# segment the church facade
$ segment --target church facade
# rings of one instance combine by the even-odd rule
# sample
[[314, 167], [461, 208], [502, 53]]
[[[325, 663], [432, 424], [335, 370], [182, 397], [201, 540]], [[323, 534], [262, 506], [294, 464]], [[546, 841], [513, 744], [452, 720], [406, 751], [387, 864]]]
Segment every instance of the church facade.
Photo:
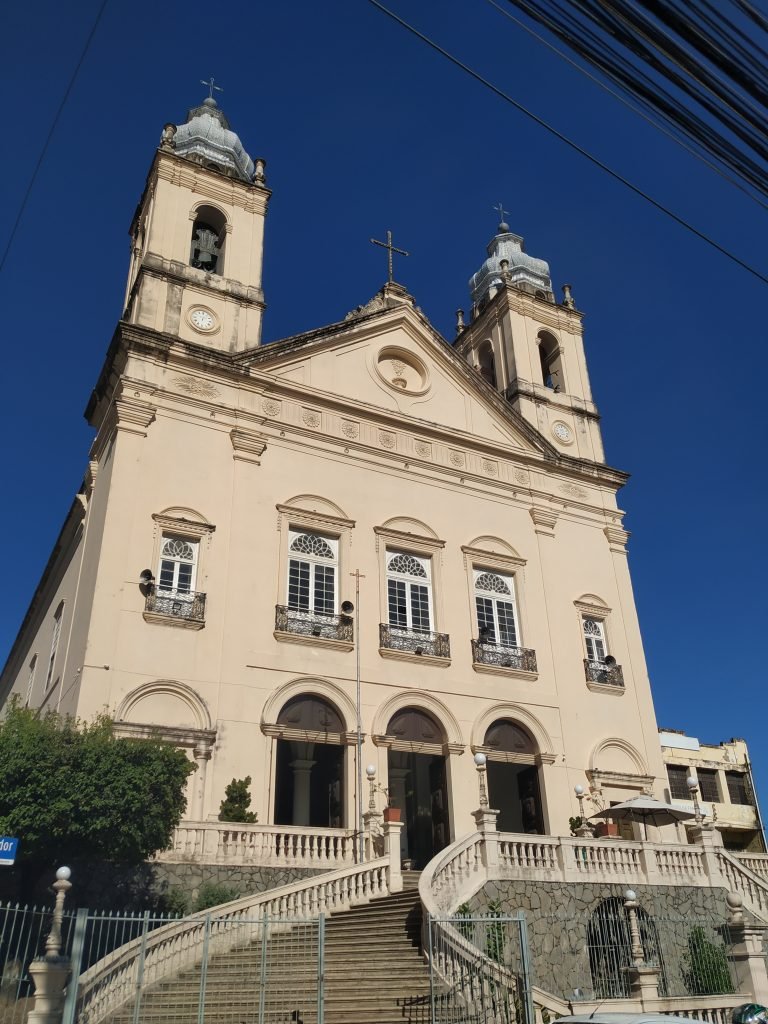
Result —
[[478, 798], [474, 754], [486, 754], [489, 794], [503, 832], [566, 835], [578, 807], [573, 787], [584, 786], [587, 813], [644, 792], [664, 800], [668, 791], [631, 583], [618, 493], [627, 476], [606, 464], [582, 339], [582, 318], [569, 292], [557, 302], [547, 264], [524, 253], [522, 239], [501, 223], [471, 284], [472, 310], [451, 344], [431, 326], [406, 290], [390, 278], [376, 295], [335, 324], [262, 345], [264, 225], [270, 197], [263, 160], [252, 160], [213, 99], [207, 99], [180, 125], [166, 125], [134, 218], [125, 306], [85, 415], [96, 432], [85, 475], [0, 680], [0, 698], [88, 719], [107, 708], [124, 735], [159, 734], [186, 749], [199, 766], [189, 783], [187, 819], [214, 820], [230, 780], [251, 776], [252, 807], [262, 824], [355, 830], [372, 794], [402, 811], [402, 854], [418, 867], [467, 829]]

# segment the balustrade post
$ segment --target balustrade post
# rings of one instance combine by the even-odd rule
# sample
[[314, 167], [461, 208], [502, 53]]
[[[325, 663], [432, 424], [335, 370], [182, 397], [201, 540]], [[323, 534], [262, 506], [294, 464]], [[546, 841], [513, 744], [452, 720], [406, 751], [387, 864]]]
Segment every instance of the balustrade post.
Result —
[[718, 851], [723, 845], [721, 833], [710, 823], [705, 823], [691, 827], [691, 836], [695, 845], [701, 848], [703, 864], [711, 886], [727, 888], [727, 882], [722, 873], [718, 856]]
[[400, 839], [403, 822], [399, 821], [385, 821], [383, 826], [384, 846], [385, 854], [389, 859], [389, 882], [390, 892], [400, 892], [403, 888], [403, 880], [402, 876]]
[[47, 939], [45, 956], [31, 962], [28, 969], [35, 986], [34, 1007], [27, 1015], [27, 1021], [31, 1024], [61, 1024], [64, 1007], [65, 988], [70, 972], [70, 959], [60, 953], [62, 938], [61, 933], [64, 903], [67, 891], [71, 888], [69, 867], [60, 867], [56, 873], [56, 881], [53, 887], [56, 893], [56, 898], [51, 929]]
[[499, 812], [487, 807], [481, 807], [472, 813], [475, 820], [477, 829], [481, 837], [480, 843], [482, 862], [489, 878], [497, 876], [500, 861], [499, 850], [499, 834], [497, 830], [497, 819]]
[[640, 851], [640, 862], [646, 884], [657, 885], [662, 883], [661, 875], [658, 868], [657, 851], [644, 841]]
[[584, 880], [585, 869], [587, 865], [583, 862], [583, 867], [580, 871], [577, 862], [577, 857], [585, 857], [585, 844], [571, 839], [561, 838], [556, 851], [558, 865], [562, 875], [562, 881], [567, 883]]
[[728, 910], [727, 922], [730, 932], [731, 944], [729, 959], [734, 967], [737, 992], [751, 994], [754, 1001], [764, 1005], [768, 1004], [768, 973], [764, 951], [764, 941], [768, 928], [767, 924], [747, 923], [744, 918], [742, 897], [737, 893], [729, 892], [726, 898]]
[[[202, 844], [203, 858], [212, 857], [218, 859], [221, 836], [220, 827], [214, 826], [203, 830]], [[232, 829], [231, 823], [229, 826], [223, 826]]]

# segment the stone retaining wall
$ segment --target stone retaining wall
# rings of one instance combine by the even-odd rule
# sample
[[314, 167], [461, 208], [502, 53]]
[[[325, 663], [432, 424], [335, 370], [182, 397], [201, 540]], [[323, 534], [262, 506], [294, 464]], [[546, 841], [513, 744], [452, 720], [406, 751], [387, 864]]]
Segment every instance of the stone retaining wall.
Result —
[[[582, 989], [585, 998], [605, 998], [593, 976], [599, 959], [588, 947], [595, 936], [589, 925], [596, 908], [606, 899], [622, 897], [628, 886], [615, 884], [566, 883], [501, 880], [487, 883], [468, 903], [469, 913], [480, 914], [495, 910], [504, 915], [524, 911], [526, 915], [533, 968], [534, 984], [565, 999], [571, 998], [576, 989]], [[721, 947], [724, 937], [721, 930], [726, 918], [725, 889], [672, 886], [634, 886], [639, 905], [653, 920], [664, 968], [665, 995], [684, 995], [690, 990], [689, 941], [693, 927], [702, 927], [705, 940]]]

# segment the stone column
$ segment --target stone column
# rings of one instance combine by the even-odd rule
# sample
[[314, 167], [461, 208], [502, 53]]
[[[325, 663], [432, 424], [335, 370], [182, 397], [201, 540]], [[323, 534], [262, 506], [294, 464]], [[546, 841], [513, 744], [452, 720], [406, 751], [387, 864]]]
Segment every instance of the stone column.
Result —
[[294, 784], [293, 795], [293, 812], [292, 817], [294, 825], [304, 826], [309, 825], [310, 809], [310, 785], [311, 771], [316, 763], [314, 760], [296, 759], [289, 764], [294, 774], [293, 780]]
[[207, 773], [207, 765], [212, 755], [211, 743], [204, 739], [196, 744], [193, 751], [194, 759], [197, 766], [194, 801], [194, 819], [198, 821], [204, 821], [204, 811]]
[[729, 892], [726, 898], [728, 909], [727, 919], [732, 943], [729, 958], [734, 967], [737, 991], [744, 993], [749, 993], [754, 1001], [763, 1005], [768, 1004], [768, 973], [764, 951], [764, 940], [768, 928], [767, 924], [747, 923], [744, 918], [742, 897], [736, 893]]

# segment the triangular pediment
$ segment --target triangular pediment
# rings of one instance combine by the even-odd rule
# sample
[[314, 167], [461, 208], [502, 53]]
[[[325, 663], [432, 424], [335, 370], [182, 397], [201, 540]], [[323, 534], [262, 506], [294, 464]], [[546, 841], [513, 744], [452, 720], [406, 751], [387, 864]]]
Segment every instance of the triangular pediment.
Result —
[[405, 305], [266, 346], [248, 360], [254, 370], [285, 386], [298, 385], [305, 401], [313, 394], [319, 399], [323, 396], [360, 413], [363, 408], [403, 419], [413, 430], [441, 428], [471, 440], [541, 456], [552, 453], [551, 446], [521, 417], [445, 342], [420, 313]]

